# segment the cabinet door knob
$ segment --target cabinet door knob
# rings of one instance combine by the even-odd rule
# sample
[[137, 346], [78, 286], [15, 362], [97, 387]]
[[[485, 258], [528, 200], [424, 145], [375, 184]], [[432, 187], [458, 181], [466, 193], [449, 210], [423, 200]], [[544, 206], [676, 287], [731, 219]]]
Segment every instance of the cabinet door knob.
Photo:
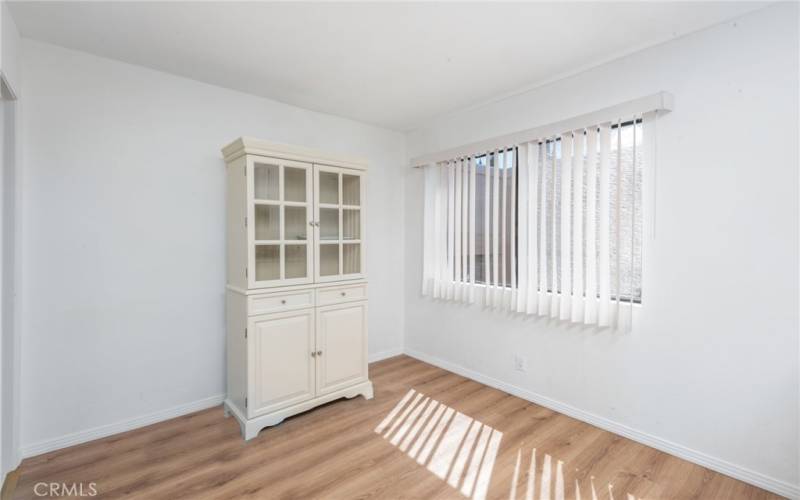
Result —
[[312, 350], [311, 355], [312, 357], [316, 357], [317, 353], [313, 351]]
[[323, 350], [319, 350], [316, 352], [317, 356], [321, 356], [323, 352], [321, 351]]

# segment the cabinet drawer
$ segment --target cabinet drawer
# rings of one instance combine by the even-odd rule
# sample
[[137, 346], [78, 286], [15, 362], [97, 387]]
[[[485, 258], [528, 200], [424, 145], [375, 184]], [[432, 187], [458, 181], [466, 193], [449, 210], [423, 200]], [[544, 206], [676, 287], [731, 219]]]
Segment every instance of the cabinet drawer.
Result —
[[367, 298], [366, 284], [360, 284], [356, 285], [352, 285], [319, 289], [317, 291], [317, 305], [320, 306], [354, 301], [363, 300]]
[[257, 295], [248, 297], [248, 315], [252, 316], [255, 315], [313, 307], [314, 301], [313, 290], [302, 290], [304, 291], [289, 292], [277, 294]]

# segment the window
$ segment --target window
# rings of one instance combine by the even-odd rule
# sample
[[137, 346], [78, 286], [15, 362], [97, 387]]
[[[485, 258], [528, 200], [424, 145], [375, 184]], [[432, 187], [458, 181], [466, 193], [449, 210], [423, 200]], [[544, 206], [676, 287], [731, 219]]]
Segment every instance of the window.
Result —
[[[641, 283], [642, 199], [641, 119], [621, 124], [621, 193], [620, 218], [621, 242], [632, 242], [632, 245], [617, 245], [617, 239], [612, 235], [610, 239], [610, 259], [612, 274], [616, 274], [618, 247], [620, 251], [620, 299], [626, 301], [641, 302]], [[541, 159], [546, 168], [541, 171], [536, 188], [539, 196], [546, 196], [545, 206], [552, 206], [552, 200], [555, 196], [555, 212], [546, 210], [544, 232], [539, 228], [537, 236], [545, 247], [545, 252], [548, 292], [552, 292], [552, 283], [556, 282], [556, 293], [561, 291], [561, 270], [559, 265], [561, 252], [561, 226], [552, 220], [560, 221], [561, 205], [561, 138], [539, 142]], [[491, 262], [492, 248], [488, 247], [488, 260], [486, 255], [485, 234], [487, 168], [486, 163], [488, 157], [490, 173], [494, 174], [495, 163], [499, 168], [499, 190], [503, 190], [503, 177], [514, 179], [513, 169], [517, 167], [517, 148], [506, 151], [513, 159], [508, 163], [496, 160], [494, 153], [476, 157], [476, 188], [475, 211], [476, 223], [475, 284], [486, 284], [485, 262]], [[505, 241], [512, 241], [512, 233], [518, 229], [510, 224], [518, 219], [518, 203], [511, 204], [512, 196], [510, 190], [518, 191], [518, 185], [507, 181], [505, 191], [498, 201], [507, 203]], [[570, 196], [574, 197], [576, 188], [580, 189], [583, 200], [582, 206], [587, 207], [588, 181], [585, 168], [582, 180], [572, 179]], [[618, 152], [616, 148], [609, 150], [609, 186], [617, 186], [617, 164]], [[517, 264], [513, 270], [508, 257], [505, 269], [505, 285], [510, 288], [512, 281], [511, 274], [520, 272]], [[609, 193], [611, 205], [611, 215], [615, 214], [618, 197], [617, 189], [611, 189]], [[494, 175], [488, 179], [489, 213], [493, 208], [493, 189]], [[637, 127], [637, 162], [633, 162], [633, 126]], [[617, 297], [617, 282], [610, 283], [612, 299]], [[579, 246], [585, 262], [587, 245], [584, 240]], [[594, 210], [595, 228], [599, 227], [599, 210]], [[587, 237], [588, 221], [584, 220], [582, 233]], [[599, 249], [599, 234], [595, 231], [595, 249]], [[612, 135], [617, 132], [618, 123], [611, 126]], [[573, 252], [575, 243], [570, 234], [570, 244]], [[536, 217], [541, 217], [541, 207], [536, 210]], [[517, 253], [517, 248], [509, 248], [509, 252]], [[468, 274], [461, 281], [470, 282]], [[571, 223], [575, 224], [575, 213], [571, 217]], [[635, 221], [633, 225], [623, 223], [631, 220]], [[553, 280], [554, 261], [556, 276]], [[501, 204], [499, 217], [503, 217]], [[595, 173], [598, 178], [600, 173], [598, 168]], [[551, 249], [555, 243], [555, 255]], [[612, 223], [612, 230], [617, 231], [616, 227]], [[584, 132], [582, 140], [587, 140]], [[600, 186], [596, 179], [595, 187]], [[596, 204], [600, 197], [595, 196]], [[516, 212], [512, 218], [511, 210]], [[586, 216], [585, 207], [582, 216]]]
[[563, 319], [590, 322], [598, 309], [641, 303], [642, 294], [644, 142], [642, 118], [599, 125], [426, 167], [426, 207], [424, 292], [447, 298], [475, 300], [476, 290], [483, 291], [487, 304], [532, 313], [556, 315]]

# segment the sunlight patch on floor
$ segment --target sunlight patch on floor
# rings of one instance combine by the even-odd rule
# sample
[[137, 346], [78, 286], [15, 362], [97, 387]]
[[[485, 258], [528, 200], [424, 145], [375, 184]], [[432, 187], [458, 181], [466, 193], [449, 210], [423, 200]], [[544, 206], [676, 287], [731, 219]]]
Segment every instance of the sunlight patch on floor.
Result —
[[[544, 454], [541, 460], [541, 470], [537, 470], [537, 452], [535, 448], [531, 450], [529, 462], [527, 469], [527, 476], [524, 481], [525, 491], [518, 491], [518, 486], [522, 482], [519, 475], [525, 472], [524, 462], [526, 455], [520, 447], [517, 451], [514, 470], [509, 487], [509, 500], [523, 499], [528, 500], [567, 500], [565, 493], [565, 465], [563, 461], [554, 459], [548, 454]], [[574, 483], [574, 492], [568, 498], [576, 500], [598, 500], [598, 495], [594, 482], [594, 477], [589, 477], [588, 494], [584, 497], [581, 492], [580, 482], [576, 479]], [[608, 484], [608, 500], [614, 500], [613, 485]], [[640, 500], [632, 494], [627, 494], [624, 500]], [[538, 475], [538, 492], [537, 489], [537, 473]]]
[[412, 389], [402, 398], [375, 430], [392, 444], [468, 498], [482, 499], [486, 497], [496, 458], [502, 438], [502, 433], [474, 419]]
[[[390, 443], [467, 498], [483, 499], [487, 496], [503, 433], [430, 397], [411, 389], [401, 399], [373, 431]], [[508, 500], [566, 500], [565, 462], [557, 459], [548, 454], [537, 454], [536, 447], [528, 451], [520, 448], [516, 451], [512, 477], [508, 489]], [[599, 500], [594, 480], [591, 476], [582, 489], [579, 480], [574, 479], [574, 489], [569, 495], [570, 500]], [[608, 500], [614, 500], [613, 487], [610, 483], [607, 488]], [[504, 484], [494, 484], [492, 496], [497, 496], [496, 487], [504, 488]], [[634, 495], [627, 494], [624, 500], [638, 500]], [[514, 458], [503, 452], [509, 461]]]

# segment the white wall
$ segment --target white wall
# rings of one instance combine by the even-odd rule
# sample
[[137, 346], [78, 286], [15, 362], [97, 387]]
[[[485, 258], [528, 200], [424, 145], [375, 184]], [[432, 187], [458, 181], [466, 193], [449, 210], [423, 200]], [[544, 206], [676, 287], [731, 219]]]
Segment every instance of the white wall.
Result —
[[210, 401], [224, 392], [225, 179], [220, 147], [242, 135], [368, 158], [368, 271], [370, 279], [370, 355], [402, 348], [403, 316], [403, 273], [401, 264], [403, 249], [402, 178], [406, 161], [404, 135], [146, 69], [24, 39], [22, 47], [21, 72], [26, 103], [22, 111], [23, 154], [22, 317], [22, 446], [27, 455], [107, 432], [110, 428], [98, 428], [201, 400]]
[[17, 103], [14, 99], [19, 93], [17, 74], [17, 53], [19, 34], [6, 2], [0, 3], [0, 73], [2, 77], [0, 85], [0, 119], [2, 130], [0, 134], [0, 232], [2, 239], [0, 246], [0, 480], [19, 464], [19, 431], [20, 333], [17, 327], [16, 300], [16, 273], [15, 256], [18, 251], [17, 226], [17, 214], [16, 157], [18, 137], [17, 132]]
[[[677, 444], [676, 451], [699, 460], [787, 493], [798, 491], [798, 34], [798, 6], [794, 3], [770, 7], [729, 23], [687, 36], [482, 108], [454, 114], [409, 134], [409, 158], [552, 122], [664, 90], [674, 93], [676, 110], [659, 121], [655, 251], [647, 256], [650, 273], [644, 277], [646, 299], [638, 328], [628, 336], [428, 300], [420, 296], [422, 205], [422, 174], [406, 169], [406, 347], [410, 352], [453, 368], [465, 370], [538, 398], [549, 398], [573, 408], [585, 417], [591, 415], [654, 437], [653, 442]], [[512, 370], [515, 353], [528, 357], [527, 373]]]
[[0, 158], [2, 165], [0, 177], [2, 204], [2, 216], [0, 220], [2, 239], [0, 267], [0, 327], [2, 331], [0, 363], [0, 424], [0, 459], [3, 463], [0, 467], [0, 476], [15, 468], [21, 459], [19, 451], [20, 401], [20, 364], [21, 342], [17, 319], [17, 275], [16, 256], [18, 252], [17, 209], [16, 151], [18, 141], [17, 132], [17, 102], [3, 99], [0, 103], [0, 110], [2, 125], [2, 151]]

